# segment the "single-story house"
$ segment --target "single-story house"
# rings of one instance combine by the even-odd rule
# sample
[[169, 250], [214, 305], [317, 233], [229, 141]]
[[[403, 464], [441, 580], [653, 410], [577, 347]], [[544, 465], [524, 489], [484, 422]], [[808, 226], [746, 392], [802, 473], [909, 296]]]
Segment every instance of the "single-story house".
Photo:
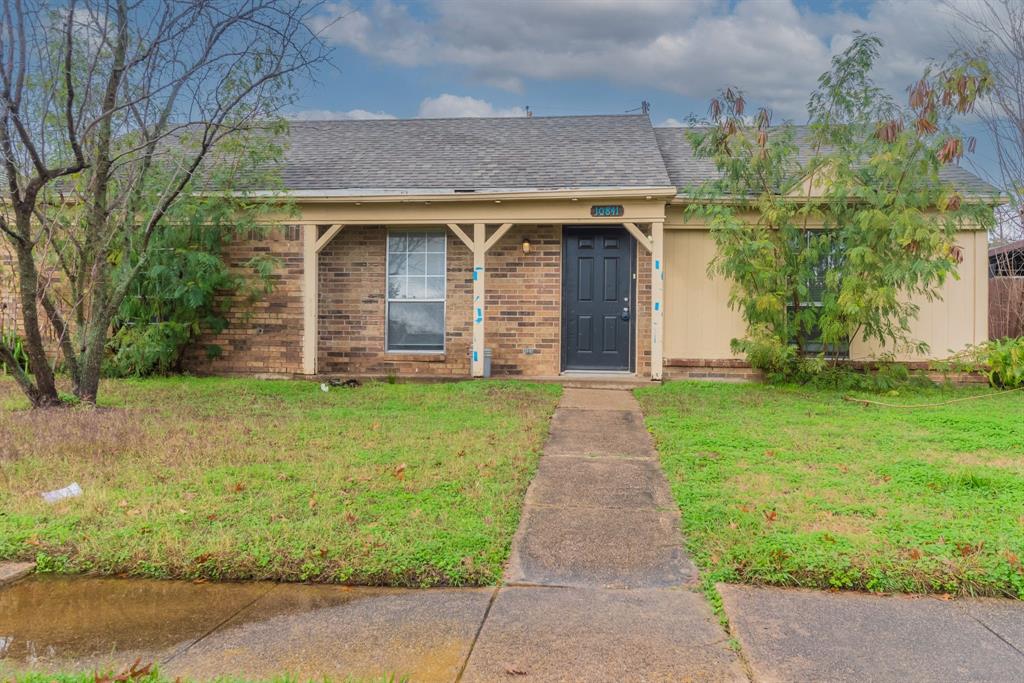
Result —
[[[488, 359], [493, 376], [555, 377], [565, 373], [620, 373], [641, 378], [751, 374], [743, 358], [731, 353], [730, 340], [745, 333], [743, 320], [728, 304], [729, 284], [706, 273], [716, 248], [706, 224], [685, 218], [686, 190], [714, 176], [714, 165], [696, 158], [682, 128], [654, 128], [646, 115], [292, 122], [282, 170], [284, 184], [299, 213], [266, 237], [233, 244], [229, 257], [240, 265], [257, 252], [280, 257], [274, 292], [252, 306], [233, 306], [227, 330], [202, 340], [188, 359], [194, 371], [269, 375], [482, 376]], [[958, 278], [944, 284], [941, 301], [924, 302], [913, 332], [938, 356], [987, 339], [988, 253], [986, 232], [964, 230], [958, 240], [963, 256]], [[961, 168], [949, 167], [942, 173], [969, 196], [986, 197], [996, 191]], [[868, 361], [884, 350], [852, 340], [849, 358]], [[219, 355], [202, 352], [215, 344]], [[903, 361], [924, 360], [902, 353]]]

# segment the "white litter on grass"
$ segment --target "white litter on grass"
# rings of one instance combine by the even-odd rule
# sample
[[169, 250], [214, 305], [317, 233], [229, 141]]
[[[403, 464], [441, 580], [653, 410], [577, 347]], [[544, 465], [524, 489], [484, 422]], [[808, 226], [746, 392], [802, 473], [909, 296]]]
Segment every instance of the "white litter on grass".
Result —
[[81, 496], [83, 492], [81, 488], [77, 482], [72, 482], [71, 484], [61, 489], [42, 493], [41, 496], [47, 503], [55, 503], [61, 500], [68, 498]]
[[320, 388], [322, 392], [326, 393], [330, 391], [330, 386], [326, 383], [320, 383]]

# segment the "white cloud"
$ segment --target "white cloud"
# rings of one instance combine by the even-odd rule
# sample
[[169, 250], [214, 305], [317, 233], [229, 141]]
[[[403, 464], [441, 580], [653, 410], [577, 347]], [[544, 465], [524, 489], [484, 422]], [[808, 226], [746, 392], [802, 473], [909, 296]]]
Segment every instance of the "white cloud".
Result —
[[949, 52], [948, 35], [951, 22], [948, 10], [919, 3], [875, 1], [863, 17], [838, 10], [826, 14], [797, 8], [792, 0], [736, 0], [596, 0], [492, 3], [475, 0], [431, 0], [424, 20], [393, 0], [375, 0], [371, 5], [355, 7], [347, 2], [329, 4], [329, 14], [314, 25], [331, 41], [387, 62], [405, 66], [452, 65], [464, 67], [480, 82], [517, 93], [524, 92], [524, 80], [607, 79], [618, 83], [664, 90], [705, 100], [727, 84], [744, 88], [751, 103], [768, 105], [784, 116], [802, 117], [807, 98], [819, 74], [828, 68], [830, 57], [848, 45], [855, 29], [877, 33], [886, 43], [883, 72], [878, 79], [897, 95], [918, 76], [929, 58], [941, 59]]
[[346, 111], [341, 111], [318, 109], [309, 109], [286, 114], [287, 119], [297, 121], [338, 120], [360, 120], [383, 119], [393, 119], [397, 118], [395, 115], [384, 112], [374, 112], [362, 109], [354, 109]]
[[487, 101], [467, 96], [458, 96], [446, 93], [438, 96], [425, 98], [420, 105], [418, 114], [420, 118], [448, 118], [471, 117], [516, 117], [525, 116], [525, 109], [521, 107], [497, 108]]

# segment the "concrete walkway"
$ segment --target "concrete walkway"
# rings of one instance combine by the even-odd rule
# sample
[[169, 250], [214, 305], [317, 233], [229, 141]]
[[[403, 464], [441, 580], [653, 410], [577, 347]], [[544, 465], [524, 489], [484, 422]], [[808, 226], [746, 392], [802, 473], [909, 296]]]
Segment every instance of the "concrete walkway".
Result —
[[678, 513], [635, 399], [629, 391], [566, 388], [554, 418], [537, 474], [529, 488], [502, 589], [498, 593], [467, 663], [463, 681], [490, 681], [506, 679], [510, 670], [521, 671], [531, 681], [612, 681], [747, 680], [741, 666], [703, 596], [695, 591], [696, 570], [683, 552]]

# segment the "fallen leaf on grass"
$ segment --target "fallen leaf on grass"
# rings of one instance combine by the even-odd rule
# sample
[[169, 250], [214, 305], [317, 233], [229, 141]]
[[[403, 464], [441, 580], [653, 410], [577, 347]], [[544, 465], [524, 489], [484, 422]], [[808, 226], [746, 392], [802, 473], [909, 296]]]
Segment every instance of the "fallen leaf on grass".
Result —
[[400, 480], [404, 478], [404, 473], [406, 469], [407, 465], [405, 463], [401, 463], [394, 468], [393, 472], [394, 476]]
[[315, 509], [318, 503], [317, 502], [314, 496], [309, 499], [308, 506], [310, 510], [311, 510]]
[[914, 548], [909, 550], [908, 554], [911, 560], [919, 560], [923, 557], [923, 553], [918, 548]]
[[777, 520], [777, 512], [774, 510], [770, 510], [768, 511], [764, 511], [764, 516], [767, 522], [773, 522]]
[[244, 482], [237, 482], [233, 485], [232, 489], [234, 492], [239, 493], [245, 491], [247, 487]]
[[1021, 561], [1016, 554], [1011, 551], [1005, 550], [1005, 555], [1008, 562], [1012, 568], [1019, 571], [1022, 569], [1022, 565]]

